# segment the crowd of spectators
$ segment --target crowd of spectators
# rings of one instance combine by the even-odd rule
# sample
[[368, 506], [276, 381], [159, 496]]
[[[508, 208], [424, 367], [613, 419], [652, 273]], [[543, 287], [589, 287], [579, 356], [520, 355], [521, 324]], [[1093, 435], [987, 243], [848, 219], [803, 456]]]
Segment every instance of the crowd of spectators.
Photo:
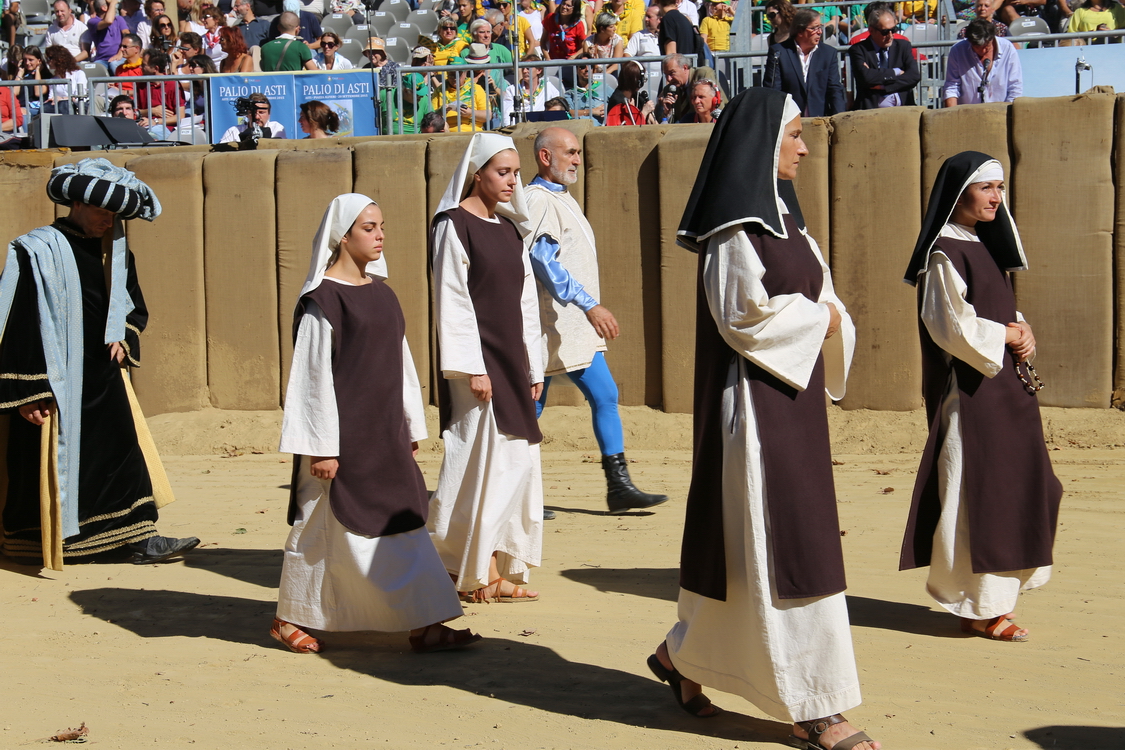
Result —
[[[346, 24], [363, 25], [370, 9], [360, 0], [175, 0], [176, 22], [161, 0], [55, 0], [43, 47], [18, 47], [6, 14], [3, 38], [11, 51], [0, 69], [1, 77], [25, 80], [67, 79], [68, 85], [28, 86], [0, 98], [5, 117], [0, 143], [38, 114], [75, 112], [74, 98], [87, 96], [87, 75], [129, 76], [374, 69], [381, 83], [381, 120], [396, 132], [469, 131], [502, 127], [521, 117], [586, 119], [600, 125], [715, 121], [730, 91], [722, 66], [707, 64], [713, 53], [729, 51], [734, 14], [739, 2], [755, 5], [756, 30], [766, 36], [768, 55], [758, 84], [790, 93], [807, 116], [825, 116], [848, 110], [913, 105], [920, 76], [917, 51], [900, 31], [902, 23], [937, 23], [938, 0], [804, 8], [784, 0], [443, 0], [431, 6], [438, 19], [433, 34], [392, 41], [411, 50], [409, 66], [449, 67], [444, 72], [398, 74], [398, 64], [388, 58], [387, 41], [375, 34], [345, 33]], [[1043, 17], [1053, 29], [1076, 31], [1125, 28], [1125, 8], [1111, 0], [953, 0], [961, 41], [950, 50], [941, 101], [947, 106], [988, 101], [1010, 101], [1023, 90], [1019, 60], [1008, 37], [1010, 25], [1026, 17]], [[121, 81], [106, 98], [127, 96], [132, 111], [156, 137], [173, 137], [204, 124], [208, 99], [203, 80], [164, 84]], [[319, 108], [301, 112], [301, 130], [311, 138], [334, 133], [338, 125]], [[850, 45], [851, 94], [842, 79], [839, 46]], [[506, 69], [472, 70], [472, 65], [510, 66], [516, 56], [522, 62], [518, 79]], [[669, 57], [661, 62], [599, 62], [657, 55]], [[560, 68], [535, 64], [548, 60], [571, 60], [580, 64]], [[268, 120], [261, 125], [277, 138], [278, 130]], [[330, 27], [324, 15], [336, 15]]]

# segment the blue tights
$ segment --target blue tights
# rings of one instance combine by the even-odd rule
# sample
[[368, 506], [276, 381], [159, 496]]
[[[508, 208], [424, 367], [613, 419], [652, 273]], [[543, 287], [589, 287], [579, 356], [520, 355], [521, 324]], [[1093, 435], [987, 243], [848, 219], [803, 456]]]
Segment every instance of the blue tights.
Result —
[[[618, 390], [602, 352], [596, 352], [590, 367], [565, 373], [585, 397], [591, 408], [594, 433], [602, 455], [615, 455], [624, 452], [623, 431], [618, 409]], [[544, 381], [542, 394], [536, 405], [537, 418], [541, 415], [547, 398], [548, 388], [553, 377], [547, 376]]]

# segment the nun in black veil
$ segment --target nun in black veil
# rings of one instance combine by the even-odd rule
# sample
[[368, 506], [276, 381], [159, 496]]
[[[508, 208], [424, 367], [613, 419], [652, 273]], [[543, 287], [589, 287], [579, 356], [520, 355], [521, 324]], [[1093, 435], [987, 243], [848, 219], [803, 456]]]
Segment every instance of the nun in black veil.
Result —
[[904, 280], [918, 287], [919, 328], [923, 363], [923, 387], [930, 432], [917, 477], [899, 568], [930, 567], [926, 590], [942, 607], [961, 618], [962, 631], [1004, 641], [1026, 641], [1029, 632], [1012, 621], [1019, 592], [1047, 583], [1062, 487], [1052, 470], [1044, 439], [1036, 394], [1041, 385], [1029, 360], [1035, 354], [1034, 332], [1016, 309], [1010, 272], [1028, 268], [1019, 235], [1004, 200], [1002, 164], [979, 152], [963, 152], [948, 159], [938, 173], [920, 235]]
[[702, 719], [720, 712], [701, 692], [704, 685], [742, 696], [769, 715], [794, 724], [790, 744], [817, 750], [879, 750], [880, 746], [838, 714], [861, 703], [844, 590], [845, 584], [824, 394], [841, 399], [854, 348], [854, 325], [833, 289], [829, 270], [813, 238], [807, 233], [792, 184], [800, 158], [809, 152], [801, 138], [801, 113], [789, 95], [755, 87], [732, 100], [713, 132], [678, 233], [681, 244], [699, 255], [694, 413], [695, 446], [682, 549], [678, 621], [647, 663], [658, 678], [670, 684], [678, 705]]

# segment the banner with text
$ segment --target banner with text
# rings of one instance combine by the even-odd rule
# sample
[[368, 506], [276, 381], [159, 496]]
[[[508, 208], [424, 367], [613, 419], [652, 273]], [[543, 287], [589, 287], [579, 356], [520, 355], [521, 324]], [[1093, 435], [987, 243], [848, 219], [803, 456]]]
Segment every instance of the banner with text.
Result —
[[229, 129], [245, 124], [245, 118], [236, 113], [236, 101], [253, 93], [261, 93], [269, 99], [271, 107], [270, 119], [284, 127], [284, 138], [303, 138], [304, 134], [298, 124], [301, 104], [314, 100], [323, 102], [333, 110], [339, 119], [339, 129], [332, 134], [340, 137], [377, 135], [376, 112], [372, 98], [373, 86], [371, 73], [367, 71], [325, 71], [320, 73], [247, 75], [221, 75], [210, 78], [211, 102], [212, 140], [218, 143]]

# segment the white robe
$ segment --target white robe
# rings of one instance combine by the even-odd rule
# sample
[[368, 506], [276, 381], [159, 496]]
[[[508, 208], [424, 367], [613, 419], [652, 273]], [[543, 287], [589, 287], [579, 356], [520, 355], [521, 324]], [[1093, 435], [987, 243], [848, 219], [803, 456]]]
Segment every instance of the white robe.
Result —
[[[677, 622], [666, 638], [672, 663], [684, 676], [703, 685], [742, 696], [770, 716], [790, 722], [822, 718], [858, 706], [861, 699], [844, 594], [800, 599], [778, 599], [772, 570], [770, 531], [758, 425], [743, 356], [802, 391], [807, 386], [819, 353], [824, 353], [826, 389], [835, 400], [841, 398], [855, 343], [855, 327], [833, 289], [829, 271], [812, 236], [807, 237], [823, 268], [824, 282], [819, 303], [798, 294], [769, 297], [761, 281], [765, 269], [749, 237], [738, 226], [718, 232], [708, 243], [703, 279], [711, 312], [728, 345], [741, 354], [731, 366], [722, 402], [722, 420], [732, 428], [724, 433], [723, 478], [723, 513], [727, 579], [727, 601], [720, 601], [680, 589]], [[833, 302], [842, 316], [841, 328], [831, 339], [823, 340], [831, 317], [825, 302]]]
[[[489, 585], [489, 564], [492, 553], [496, 551], [499, 575], [512, 582], [527, 585], [529, 569], [541, 565], [543, 497], [539, 446], [499, 431], [492, 402], [478, 402], [469, 388], [468, 377], [486, 372], [474, 307], [468, 288], [469, 258], [450, 220], [445, 217], [437, 222], [434, 232], [434, 292], [442, 376], [448, 380], [452, 411], [451, 426], [441, 434], [446, 448], [436, 490], [430, 502], [428, 529], [446, 569], [457, 578], [457, 590], [469, 591]], [[525, 349], [537, 355], [541, 351], [536, 283], [527, 254], [523, 252], [524, 280], [521, 299]], [[528, 387], [543, 380], [541, 357], [529, 355]]]
[[[311, 476], [309, 456], [339, 456], [339, 418], [332, 376], [332, 327], [318, 306], [310, 301], [299, 325], [285, 405], [280, 451], [294, 453], [300, 461], [296, 491], [299, 512], [286, 543], [276, 617], [303, 627], [329, 631], [407, 631], [458, 617], [463, 612], [453, 586], [424, 527], [392, 536], [368, 537], [349, 530], [337, 520], [330, 506], [331, 481]], [[411, 441], [426, 439], [425, 415], [416, 371], [404, 336], [403, 343], [403, 399]], [[324, 283], [344, 283], [327, 278]]]
[[[926, 590], [941, 606], [957, 616], [973, 619], [988, 619], [1013, 612], [1020, 591], [1044, 585], [1050, 578], [1051, 566], [1000, 573], [973, 574], [972, 568], [967, 514], [959, 512], [963, 490], [963, 450], [959, 396], [955, 370], [951, 372], [951, 381], [941, 403], [941, 427], [945, 436], [938, 453], [938, 490], [942, 511], [935, 535]], [[938, 249], [930, 254], [923, 282], [921, 318], [934, 342], [946, 353], [947, 361], [950, 353], [990, 378], [1001, 372], [1005, 363], [1005, 325], [977, 317], [973, 306], [966, 301], [967, 286], [949, 258]], [[979, 241], [973, 229], [950, 223], [946, 225], [940, 236], [963, 240]], [[1024, 318], [1017, 311], [1017, 321]]]
[[[529, 252], [537, 239], [547, 234], [559, 244], [558, 261], [594, 300], [600, 300], [599, 269], [593, 231], [577, 203], [568, 191], [556, 192], [532, 183], [525, 188], [531, 230], [524, 241]], [[575, 303], [563, 304], [555, 300], [543, 284], [539, 282], [539, 307], [546, 375], [552, 376], [590, 367], [597, 352], [607, 350], [605, 341], [590, 324], [584, 312]]]

